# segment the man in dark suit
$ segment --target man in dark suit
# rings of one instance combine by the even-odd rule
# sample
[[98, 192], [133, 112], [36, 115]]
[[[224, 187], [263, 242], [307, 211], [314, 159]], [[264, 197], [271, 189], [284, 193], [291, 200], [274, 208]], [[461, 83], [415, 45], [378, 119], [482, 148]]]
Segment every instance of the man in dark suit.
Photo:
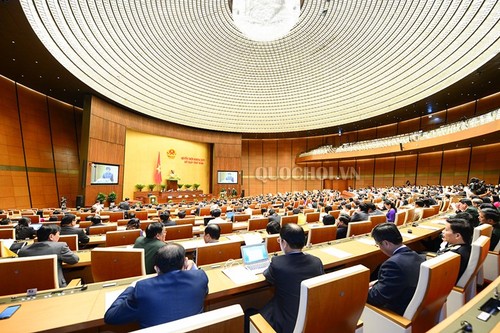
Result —
[[390, 257], [380, 267], [378, 274], [378, 280], [370, 283], [370, 287], [367, 302], [372, 305], [385, 308], [395, 312], [400, 315], [403, 315], [415, 292], [418, 281], [420, 268], [420, 264], [426, 259], [402, 244], [403, 239], [400, 232], [394, 223], [383, 223], [376, 226], [372, 231], [372, 235], [377, 245], [383, 253]]
[[82, 229], [78, 228], [75, 227], [76, 223], [76, 216], [72, 214], [66, 214], [61, 220], [61, 226], [60, 235], [77, 235], [78, 237], [78, 241], [79, 245], [83, 245], [88, 243], [89, 241], [89, 237], [84, 233], [86, 232]]
[[272, 207], [269, 211], [268, 220], [269, 222], [274, 221], [278, 222], [279, 224], [281, 221], [281, 217], [280, 215], [276, 213], [275, 209], [272, 209]]
[[62, 271], [62, 262], [69, 264], [75, 264], [79, 262], [79, 257], [71, 251], [66, 243], [62, 242], [58, 242], [60, 233], [60, 227], [56, 225], [42, 225], [37, 232], [38, 242], [32, 244], [32, 245], [22, 248], [18, 253], [19, 257], [23, 257], [45, 255], [56, 254], [58, 259], [58, 267], [59, 287], [66, 287], [67, 284]]
[[306, 242], [303, 228], [296, 224], [286, 224], [280, 231], [279, 243], [284, 255], [277, 256], [273, 257], [270, 265], [264, 273], [266, 280], [275, 286], [275, 294], [273, 298], [261, 311], [262, 315], [272, 326], [276, 331], [285, 333], [292, 332], [295, 326], [298, 310], [300, 295], [300, 285], [302, 281], [319, 275], [324, 274], [323, 265], [320, 258], [301, 252]]
[[105, 314], [104, 319], [107, 324], [121, 324], [137, 322], [144, 328], [176, 320], [203, 312], [205, 296], [208, 292], [208, 278], [204, 270], [198, 270], [194, 263], [185, 257], [185, 250], [181, 245], [174, 243], [169, 243], [158, 250], [155, 263], [155, 269], [158, 274], [157, 276], [140, 280], [128, 287], [114, 302]]
[[119, 203], [118, 208], [120, 210], [126, 211], [130, 210], [129, 198], [125, 198], [125, 200]]
[[467, 268], [470, 256], [473, 233], [473, 227], [467, 220], [455, 217], [456, 218], [448, 218], [445, 224], [445, 228], [442, 234], [442, 238], [447, 244], [445, 248], [438, 250], [437, 255], [450, 251], [454, 252], [460, 255], [461, 257], [459, 272], [457, 279], [457, 283]]

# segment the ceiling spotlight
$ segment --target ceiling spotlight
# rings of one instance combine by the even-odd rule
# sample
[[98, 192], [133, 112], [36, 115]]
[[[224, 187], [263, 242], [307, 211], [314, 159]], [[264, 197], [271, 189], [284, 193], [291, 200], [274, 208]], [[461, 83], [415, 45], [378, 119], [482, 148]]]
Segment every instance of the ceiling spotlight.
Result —
[[322, 12], [322, 15], [325, 15], [328, 11], [328, 9], [324, 9]]

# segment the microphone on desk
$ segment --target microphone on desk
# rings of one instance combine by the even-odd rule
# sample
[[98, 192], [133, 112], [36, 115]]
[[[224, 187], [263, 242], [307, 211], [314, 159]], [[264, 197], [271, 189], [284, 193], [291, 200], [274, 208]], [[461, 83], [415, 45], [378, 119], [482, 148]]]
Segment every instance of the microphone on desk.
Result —
[[471, 324], [467, 321], [461, 321], [461, 331], [464, 332], [473, 332], [473, 329], [472, 324]]

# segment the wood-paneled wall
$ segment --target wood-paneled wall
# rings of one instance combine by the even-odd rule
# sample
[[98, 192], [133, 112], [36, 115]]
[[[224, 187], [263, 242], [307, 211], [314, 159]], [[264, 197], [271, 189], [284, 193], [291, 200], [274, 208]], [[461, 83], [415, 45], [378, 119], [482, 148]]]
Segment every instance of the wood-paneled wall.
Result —
[[[122, 184], [92, 186], [86, 171], [90, 162], [100, 162], [121, 165], [119, 179], [123, 179], [123, 166], [126, 129], [162, 136], [211, 144], [212, 149], [211, 174], [211, 193], [218, 193], [222, 185], [217, 185], [216, 170], [242, 170], [241, 185], [236, 186], [237, 191], [245, 190], [246, 195], [322, 188], [322, 176], [334, 174], [339, 177], [348, 177], [348, 185], [353, 187], [401, 185], [408, 181], [419, 184], [454, 184], [465, 181], [474, 176], [492, 183], [499, 182], [500, 143], [450, 150], [384, 157], [350, 159], [306, 164], [299, 167], [294, 162], [298, 154], [325, 144], [339, 145], [343, 143], [381, 137], [440, 126], [443, 121], [434, 121], [420, 117], [406, 121], [354, 132], [309, 138], [274, 140], [242, 140], [240, 134], [207, 131], [181, 126], [151, 118], [119, 108], [95, 97], [90, 97], [85, 104], [85, 111], [55, 100], [24, 87], [0, 76], [0, 113], [4, 125], [0, 134], [0, 208], [57, 207], [62, 196], [67, 197], [69, 206], [75, 206], [77, 194], [85, 194], [85, 205], [92, 204], [98, 192], [116, 192], [120, 199], [122, 192]], [[484, 113], [500, 105], [500, 93], [493, 96], [434, 114], [449, 123], [467, 117]]]
[[[497, 184], [500, 180], [500, 143], [486, 145], [460, 149], [384, 157], [354, 159], [335, 161], [326, 161], [321, 163], [302, 165], [294, 165], [294, 160], [298, 150], [308, 145], [308, 138], [293, 140], [243, 140], [242, 156], [244, 177], [242, 188], [246, 195], [258, 195], [262, 193], [310, 190], [322, 188], [321, 176], [327, 171], [329, 177], [347, 178], [347, 185], [358, 188], [372, 186], [402, 186], [408, 181], [412, 184], [424, 185], [431, 184], [449, 185], [467, 182], [472, 177], [477, 177], [490, 183]], [[305, 177], [305, 173], [309, 173], [309, 177]]]
[[58, 207], [62, 196], [66, 197], [68, 205], [74, 206], [78, 189], [79, 160], [78, 151], [79, 133], [77, 129], [81, 127], [82, 110], [77, 109], [70, 105], [58, 101], [20, 85], [12, 81], [0, 76], [0, 114], [2, 118], [3, 128], [0, 132], [0, 185], [2, 189], [0, 193], [0, 208], [5, 209], [11, 208], [48, 207]]
[[[88, 136], [88, 140], [82, 141], [80, 152], [82, 163], [82, 169], [88, 168], [91, 162], [97, 162], [115, 164], [120, 166], [119, 185], [90, 185], [90, 173], [86, 175], [84, 192], [85, 198], [85, 205], [91, 205], [99, 192], [108, 193], [113, 191], [117, 194], [117, 198], [121, 198], [123, 193], [122, 184], [124, 168], [124, 158], [126, 134], [127, 129], [150, 134], [197, 142], [208, 143], [212, 145], [212, 159], [210, 163], [212, 170], [211, 193], [219, 193], [221, 188], [227, 186], [217, 184], [216, 170], [230, 170], [241, 171], [241, 135], [237, 134], [206, 131], [187, 127], [136, 114], [113, 105], [94, 96], [86, 100], [84, 110], [84, 122], [82, 138]], [[241, 188], [239, 184], [233, 187], [240, 193]]]

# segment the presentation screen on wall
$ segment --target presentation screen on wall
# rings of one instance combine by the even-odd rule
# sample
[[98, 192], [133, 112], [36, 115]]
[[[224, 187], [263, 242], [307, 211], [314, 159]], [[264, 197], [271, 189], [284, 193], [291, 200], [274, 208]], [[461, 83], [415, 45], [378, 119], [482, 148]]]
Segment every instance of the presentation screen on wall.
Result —
[[92, 163], [90, 172], [91, 172], [91, 185], [106, 184], [118, 184], [119, 166], [115, 165], [96, 163]]
[[238, 172], [236, 171], [218, 171], [218, 184], [238, 184]]

